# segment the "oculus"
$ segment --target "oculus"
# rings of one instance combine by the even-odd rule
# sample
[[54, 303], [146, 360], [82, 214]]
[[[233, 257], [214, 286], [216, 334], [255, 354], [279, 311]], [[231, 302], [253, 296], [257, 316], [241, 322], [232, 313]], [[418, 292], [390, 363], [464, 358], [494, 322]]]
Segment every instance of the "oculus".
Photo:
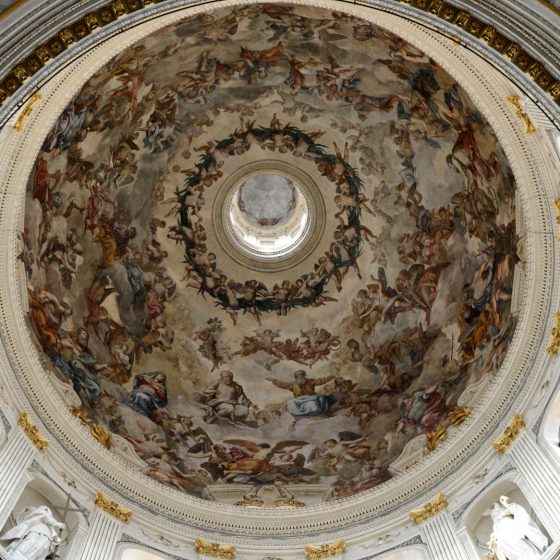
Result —
[[229, 221], [234, 237], [242, 249], [251, 254], [256, 254], [268, 259], [285, 255], [296, 250], [305, 237], [310, 227], [308, 206], [301, 188], [291, 179], [277, 172], [257, 173], [244, 180], [236, 189], [232, 198], [229, 213]]

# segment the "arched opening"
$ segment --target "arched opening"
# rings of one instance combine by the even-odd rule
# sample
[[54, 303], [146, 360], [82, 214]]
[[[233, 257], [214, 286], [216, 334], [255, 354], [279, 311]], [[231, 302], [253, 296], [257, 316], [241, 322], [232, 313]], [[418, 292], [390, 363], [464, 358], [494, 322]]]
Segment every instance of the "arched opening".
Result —
[[[56, 552], [60, 560], [69, 560], [75, 556], [74, 546], [77, 542], [77, 538], [80, 533], [86, 534], [87, 522], [83, 513], [79, 511], [65, 511], [67, 496], [61, 490], [39, 474], [34, 476], [28, 483], [23, 490], [4, 525], [0, 531], [1, 536], [17, 524], [17, 518], [26, 508], [43, 506], [47, 506], [51, 511], [56, 521], [65, 523], [66, 527], [60, 534], [61, 541]], [[74, 509], [78, 508], [76, 503], [71, 500], [67, 508]], [[0, 543], [5, 547], [9, 547], [10, 541], [4, 541]]]
[[136, 547], [131, 547], [123, 550], [121, 555], [119, 556], [119, 560], [170, 560], [169, 556], [158, 553], [148, 550], [144, 548]]
[[507, 496], [511, 502], [522, 506], [527, 512], [532, 520], [537, 526], [548, 538], [551, 543], [550, 536], [537, 516], [527, 498], [523, 492], [515, 482], [510, 478], [503, 478], [484, 490], [465, 512], [462, 524], [467, 527], [468, 534], [479, 556], [482, 560], [489, 551], [488, 543], [490, 540], [493, 529], [493, 523], [491, 515], [491, 511], [495, 503], [499, 502], [501, 496]]

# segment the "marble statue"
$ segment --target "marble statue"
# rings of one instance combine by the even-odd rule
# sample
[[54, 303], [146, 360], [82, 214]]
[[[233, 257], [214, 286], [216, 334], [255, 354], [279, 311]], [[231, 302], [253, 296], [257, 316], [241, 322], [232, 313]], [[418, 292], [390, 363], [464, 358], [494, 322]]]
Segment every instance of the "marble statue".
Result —
[[531, 519], [528, 513], [523, 506], [511, 502], [507, 496], [501, 496], [499, 502], [494, 504], [491, 514], [493, 529], [488, 545], [492, 554], [487, 556], [499, 560], [538, 560], [548, 545], [548, 539]]
[[60, 542], [59, 531], [65, 528], [65, 524], [57, 521], [48, 506], [41, 506], [37, 507], [27, 507], [16, 518], [17, 525], [0, 537], [0, 541], [12, 541], [7, 549], [14, 560], [44, 560], [51, 551], [54, 546]]

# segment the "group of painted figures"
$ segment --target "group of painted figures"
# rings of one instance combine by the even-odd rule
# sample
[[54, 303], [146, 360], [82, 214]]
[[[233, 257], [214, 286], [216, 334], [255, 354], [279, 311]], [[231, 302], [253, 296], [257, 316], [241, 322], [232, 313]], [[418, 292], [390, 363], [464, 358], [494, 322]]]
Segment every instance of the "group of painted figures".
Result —
[[[113, 433], [116, 442], [141, 464], [148, 475], [170, 486], [212, 499], [208, 487], [220, 483], [273, 484], [326, 483], [326, 500], [347, 496], [390, 479], [390, 466], [412, 439], [432, 433], [461, 409], [457, 401], [467, 385], [497, 371], [516, 323], [510, 308], [517, 257], [514, 215], [514, 181], [503, 154], [484, 153], [479, 144], [493, 137], [485, 120], [434, 62], [399, 38], [358, 19], [283, 5], [258, 4], [197, 17], [178, 24], [154, 43], [131, 48], [90, 79], [60, 117], [44, 143], [29, 186], [21, 257], [29, 282], [29, 317], [40, 345], [60, 379], [71, 385], [86, 412]], [[269, 288], [261, 278], [239, 281], [227, 275], [209, 248], [209, 231], [203, 221], [205, 189], [217, 188], [225, 159], [260, 151], [312, 161], [337, 209], [330, 248], [307, 273]], [[367, 93], [364, 67], [339, 63], [333, 53], [311, 56], [320, 40], [343, 48], [350, 41], [374, 54], [375, 67], [403, 87], [377, 97]], [[419, 180], [419, 157], [438, 158], [443, 151], [448, 192], [439, 184], [438, 206], [425, 179]], [[333, 326], [306, 324], [303, 315], [341, 304], [344, 321]], [[377, 119], [383, 119], [383, 149], [398, 165], [391, 176], [373, 145]], [[220, 118], [229, 123], [228, 113], [241, 122], [233, 133], [207, 138]], [[317, 124], [340, 102], [347, 111], [330, 125], [334, 141]], [[259, 50], [226, 46], [256, 34], [269, 46]], [[269, 374], [247, 382], [253, 359], [265, 360]], [[193, 300], [212, 307], [202, 321], [185, 310]], [[284, 322], [302, 312], [298, 336], [284, 334]], [[171, 78], [160, 73], [179, 53], [186, 58]], [[215, 56], [211, 47], [189, 51], [190, 40], [214, 39]], [[299, 437], [313, 417], [319, 435]], [[316, 376], [290, 367], [295, 364], [320, 371]], [[187, 350], [193, 372], [181, 369]], [[228, 316], [238, 329], [230, 331], [221, 324]], [[269, 397], [290, 391], [289, 398]]]

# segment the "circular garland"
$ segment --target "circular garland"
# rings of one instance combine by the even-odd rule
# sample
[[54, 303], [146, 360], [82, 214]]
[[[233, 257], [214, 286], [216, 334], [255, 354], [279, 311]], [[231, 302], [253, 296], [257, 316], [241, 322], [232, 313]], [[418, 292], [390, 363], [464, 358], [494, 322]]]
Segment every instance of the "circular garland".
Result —
[[[238, 311], [250, 312], [259, 320], [260, 313], [275, 311], [280, 315], [285, 314], [291, 308], [321, 305], [335, 299], [326, 295], [326, 287], [330, 280], [334, 279], [337, 290], [341, 290], [341, 282], [347, 271], [352, 267], [360, 274], [357, 261], [362, 251], [363, 240], [362, 235], [368, 236], [371, 232], [361, 224], [361, 209], [372, 212], [366, 205], [367, 201], [363, 192], [363, 182], [354, 169], [348, 162], [348, 152], [346, 146], [343, 154], [335, 144], [335, 154], [327, 153], [324, 146], [314, 141], [321, 133], [315, 132], [307, 133], [289, 124], [283, 127], [275, 116], [269, 127], [255, 126], [254, 122], [247, 123], [243, 130], [236, 130], [229, 136], [217, 142], [210, 142], [196, 150], [204, 152], [193, 169], [188, 170], [184, 188], [176, 192], [178, 204], [178, 225], [171, 227], [169, 237], [184, 244], [187, 275], [195, 284], [201, 294], [207, 294], [217, 300], [217, 304], [226, 310], [234, 320]], [[251, 280], [241, 283], [229, 278], [221, 272], [216, 262], [207, 251], [205, 229], [198, 213], [204, 204], [203, 193], [223, 176], [221, 168], [226, 157], [240, 155], [248, 151], [255, 143], [264, 149], [286, 153], [314, 161], [321, 175], [336, 184], [335, 203], [338, 209], [335, 216], [340, 221], [329, 250], [316, 263], [312, 272], [300, 276], [293, 285], [289, 280], [283, 281], [271, 291], [259, 281]]]

